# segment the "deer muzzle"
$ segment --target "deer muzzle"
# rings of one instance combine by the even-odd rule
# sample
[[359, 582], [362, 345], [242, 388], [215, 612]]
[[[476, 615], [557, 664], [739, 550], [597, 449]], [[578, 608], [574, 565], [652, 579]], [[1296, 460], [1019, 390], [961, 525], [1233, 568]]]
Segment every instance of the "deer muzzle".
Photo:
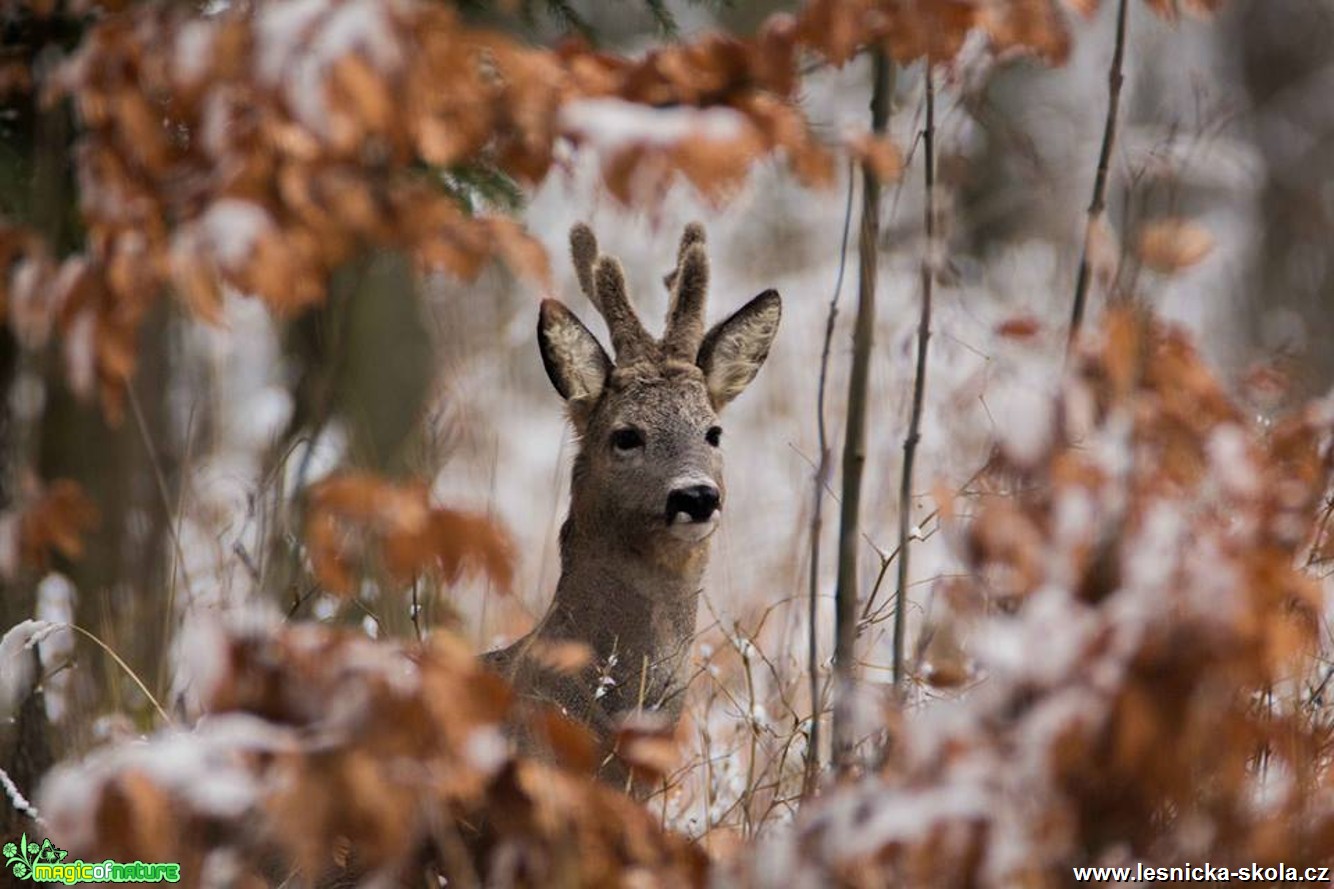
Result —
[[666, 506], [666, 520], [669, 528], [675, 536], [685, 540], [700, 541], [711, 535], [718, 525], [721, 509], [721, 494], [718, 488], [711, 484], [693, 484], [676, 488], [669, 493]]

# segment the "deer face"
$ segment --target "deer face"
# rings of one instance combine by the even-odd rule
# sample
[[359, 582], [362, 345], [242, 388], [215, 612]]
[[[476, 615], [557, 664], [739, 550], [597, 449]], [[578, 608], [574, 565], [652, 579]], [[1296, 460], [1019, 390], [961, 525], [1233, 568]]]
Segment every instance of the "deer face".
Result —
[[685, 543], [697, 543], [707, 538], [717, 526], [723, 501], [721, 431], [699, 369], [685, 365], [659, 369], [644, 368], [637, 372], [613, 371], [583, 432], [579, 466], [580, 484], [574, 493], [582, 502], [575, 507], [595, 510], [631, 536], [655, 538], [663, 531]]
[[572, 488], [572, 516], [634, 549], [652, 548], [669, 552], [700, 546], [717, 527], [724, 499], [719, 411], [746, 387], [765, 360], [779, 321], [781, 305], [777, 292], [766, 291], [705, 334], [703, 324], [707, 272], [702, 229], [691, 225], [683, 237], [676, 270], [667, 278], [674, 292], [663, 339], [650, 338], [628, 302], [621, 268], [613, 258], [597, 256], [596, 242], [588, 229], [578, 225], [571, 234], [572, 253], [583, 289], [607, 321], [616, 355], [614, 362], [580, 320], [560, 303], [549, 299], [542, 304], [538, 329], [542, 357], [551, 381], [566, 402], [580, 438]]

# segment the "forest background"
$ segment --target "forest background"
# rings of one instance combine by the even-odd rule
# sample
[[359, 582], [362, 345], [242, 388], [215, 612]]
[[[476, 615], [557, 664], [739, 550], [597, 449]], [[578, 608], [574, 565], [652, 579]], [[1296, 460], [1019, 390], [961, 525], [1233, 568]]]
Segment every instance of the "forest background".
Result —
[[[409, 884], [671, 881], [883, 885], [1063, 885], [1073, 864], [1331, 863], [1327, 587], [1334, 266], [1334, 125], [1325, 100], [1334, 66], [1334, 3], [1246, 0], [819, 0], [806, 4], [260, 1], [249, 4], [8, 2], [0, 13], [0, 391], [0, 629], [4, 840], [42, 835], [88, 859], [179, 860], [200, 885], [270, 884], [340, 871]], [[768, 286], [784, 294], [784, 324], [761, 377], [726, 417], [729, 505], [704, 592], [688, 714], [674, 737], [627, 726], [621, 752], [661, 785], [643, 807], [587, 778], [591, 740], [555, 717], [542, 726], [555, 762], [517, 758], [499, 737], [508, 694], [477, 675], [470, 655], [522, 635], [548, 604], [573, 444], [533, 336], [538, 298], [555, 294], [589, 318], [563, 247], [571, 223], [586, 220], [625, 266], [641, 312], [659, 318], [677, 234], [695, 218], [709, 228], [714, 316]], [[865, 424], [864, 475], [850, 471], [858, 421]], [[856, 524], [839, 513], [856, 490]]]

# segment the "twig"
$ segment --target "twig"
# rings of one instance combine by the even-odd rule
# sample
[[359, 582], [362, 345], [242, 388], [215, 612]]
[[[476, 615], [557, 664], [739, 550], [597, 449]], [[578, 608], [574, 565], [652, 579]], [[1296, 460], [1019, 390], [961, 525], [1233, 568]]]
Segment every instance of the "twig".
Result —
[[293, 602], [287, 613], [286, 619], [290, 620], [294, 618], [301, 606], [314, 595], [322, 591], [318, 584], [312, 583], [308, 587], [304, 593], [299, 593], [294, 583], [292, 588], [293, 594]]
[[[850, 770], [855, 740], [852, 736], [851, 694], [855, 668], [854, 650], [856, 635], [858, 586], [857, 581], [857, 548], [862, 479], [866, 450], [866, 418], [870, 355], [873, 342], [881, 186], [868, 165], [863, 165], [862, 215], [859, 236], [859, 278], [858, 311], [855, 323], [842, 468], [843, 495], [840, 513], [834, 666], [837, 699], [833, 719], [833, 760], [840, 774]], [[886, 130], [895, 68], [882, 50], [873, 53], [872, 130], [878, 136]]]
[[125, 673], [134, 683], [162, 718], [165, 724], [170, 725], [174, 722], [156, 698], [129, 665], [121, 658], [119, 654], [92, 632], [74, 623], [65, 623], [64, 626], [82, 635], [100, 647]]
[[902, 695], [904, 678], [903, 655], [906, 630], [906, 599], [908, 586], [913, 473], [924, 401], [931, 322], [933, 287], [940, 247], [936, 242], [934, 149], [935, 91], [929, 58], [925, 63], [925, 121], [923, 137], [925, 193], [925, 222], [926, 246], [921, 265], [922, 299], [918, 332], [918, 342], [912, 404], [908, 432], [904, 440], [904, 455], [899, 496], [899, 527], [896, 604], [893, 631], [893, 679], [896, 690]]
[[1084, 316], [1091, 275], [1090, 242], [1094, 236], [1095, 226], [1105, 210], [1105, 198], [1111, 155], [1115, 144], [1121, 87], [1123, 82], [1123, 65], [1129, 0], [1119, 0], [1114, 50], [1108, 77], [1109, 99], [1102, 143], [1095, 178], [1092, 198], [1088, 209], [1083, 250], [1076, 284], [1067, 349], [1077, 338]]
[[[165, 520], [179, 524], [184, 513], [187, 488], [186, 479], [189, 479], [194, 447], [194, 427], [197, 405], [192, 403], [185, 429], [185, 450], [179, 471], [180, 484], [178, 486], [174, 512], [167, 515]], [[183, 553], [178, 543], [173, 549], [172, 560], [167, 580], [167, 595], [163, 615], [162, 637], [165, 644], [170, 638], [175, 616], [176, 592], [176, 579], [178, 570], [184, 572], [184, 567], [180, 560]], [[160, 661], [157, 687], [162, 688], [167, 678], [167, 658]], [[234, 543], [234, 547], [240, 546], [239, 541]]]
[[853, 201], [855, 177], [852, 165], [849, 160], [847, 193], [838, 270], [826, 320], [817, 391], [817, 424], [819, 451], [819, 461], [813, 480], [813, 512], [810, 526], [808, 644], [808, 665], [811, 705], [810, 727], [806, 754], [802, 796], [809, 796], [814, 790], [819, 771], [820, 727], [822, 706], [820, 690], [819, 661], [819, 586], [820, 542], [823, 520], [823, 503], [829, 475], [830, 461], [825, 410], [828, 371], [832, 339], [838, 312], [838, 304], [844, 280]]
[[47, 822], [42, 818], [38, 811], [23, 794], [10, 776], [4, 769], [0, 767], [0, 788], [14, 809], [40, 825], [46, 826]]
[[163, 467], [151, 437], [146, 420], [133, 385], [126, 385], [127, 395], [145, 451], [152, 469], [164, 512], [167, 528], [174, 545], [175, 557], [186, 592], [194, 599], [194, 593], [176, 523], [172, 518], [176, 512], [173, 508]]
[[410, 616], [412, 625], [414, 629], [417, 641], [421, 642], [423, 638], [423, 634], [420, 617], [421, 609], [419, 598], [419, 577], [414, 577], [411, 589], [411, 595]]

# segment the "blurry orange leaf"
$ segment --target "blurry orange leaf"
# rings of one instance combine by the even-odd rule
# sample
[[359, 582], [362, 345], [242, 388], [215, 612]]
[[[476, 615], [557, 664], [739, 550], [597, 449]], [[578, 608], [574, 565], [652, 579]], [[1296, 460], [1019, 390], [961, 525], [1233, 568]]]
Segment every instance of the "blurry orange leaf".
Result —
[[990, 37], [997, 50], [1029, 53], [1057, 65], [1064, 64], [1070, 52], [1071, 39], [1064, 16], [1051, 0], [1012, 0], [1008, 3], [984, 6], [980, 12], [978, 24]]
[[1160, 18], [1169, 22], [1176, 22], [1182, 10], [1194, 18], [1206, 20], [1212, 18], [1222, 5], [1222, 0], [1145, 0], [1146, 5]]
[[387, 127], [394, 112], [394, 105], [388, 88], [381, 77], [361, 55], [353, 53], [342, 57], [334, 64], [331, 74], [333, 84], [368, 128], [375, 132]]
[[805, 6], [798, 21], [797, 34], [802, 42], [816, 49], [834, 65], [840, 67], [850, 60], [867, 37], [865, 18], [871, 4], [846, 2], [838, 0], [814, 0]]
[[954, 505], [955, 493], [953, 488], [946, 483], [944, 479], [938, 477], [932, 485], [931, 490], [931, 496], [935, 503], [938, 516], [941, 522], [947, 522], [955, 517]]
[[1189, 14], [1200, 19], [1208, 19], [1213, 17], [1222, 6], [1223, 0], [1180, 0], [1182, 8]]
[[587, 726], [568, 717], [552, 706], [543, 706], [535, 720], [533, 728], [541, 743], [558, 763], [577, 772], [592, 773], [599, 764], [598, 740]]
[[1256, 363], [1247, 369], [1242, 379], [1242, 386], [1247, 396], [1263, 408], [1272, 409], [1288, 395], [1292, 387], [1291, 375], [1282, 368], [1272, 363]]
[[98, 512], [95, 505], [77, 482], [60, 478], [31, 495], [29, 501], [6, 526], [12, 529], [17, 538], [4, 547], [15, 546], [18, 564], [12, 564], [9, 558], [0, 559], [11, 574], [19, 565], [42, 570], [49, 564], [49, 554], [54, 551], [69, 559], [78, 559], [84, 552], [83, 536], [98, 525]]
[[1176, 0], [1145, 0], [1146, 5], [1157, 15], [1161, 18], [1167, 21], [1175, 21], [1177, 17]]
[[995, 330], [998, 336], [1009, 339], [1024, 340], [1032, 339], [1039, 335], [1043, 329], [1042, 321], [1031, 315], [1020, 315], [1006, 319], [996, 326]]
[[936, 688], [957, 688], [965, 684], [971, 676], [967, 656], [960, 642], [953, 621], [946, 621], [923, 629], [921, 649], [917, 658], [923, 664], [924, 678], [929, 685]]
[[1214, 238], [1206, 228], [1190, 220], [1172, 218], [1155, 221], [1146, 225], [1140, 235], [1138, 252], [1145, 265], [1156, 271], [1169, 274], [1199, 264], [1214, 248]]
[[439, 571], [447, 582], [453, 582], [463, 573], [482, 573], [504, 593], [512, 590], [515, 555], [513, 545], [508, 536], [490, 519], [484, 516], [437, 508], [432, 511], [429, 531], [434, 543], [434, 552], [427, 567]]
[[868, 132], [854, 135], [847, 144], [853, 157], [860, 162], [882, 183], [893, 182], [901, 176], [904, 166], [904, 159], [901, 151], [893, 142], [886, 138], [878, 138]]
[[1127, 308], [1118, 308], [1109, 311], [1104, 323], [1107, 341], [1104, 353], [1104, 361], [1114, 394], [1121, 397], [1128, 395], [1135, 387], [1141, 366], [1143, 342], [1143, 321], [1134, 310]]
[[670, 724], [650, 714], [640, 713], [625, 719], [617, 730], [615, 738], [615, 752], [617, 757], [644, 775], [656, 779], [660, 779], [670, 773], [680, 762], [680, 753]]
[[421, 482], [394, 483], [367, 473], [347, 472], [313, 486], [306, 526], [306, 540], [313, 571], [322, 584], [334, 591], [349, 595], [356, 589], [357, 567], [373, 554], [392, 580], [403, 583], [429, 572], [452, 584], [465, 574], [482, 574], [505, 592], [512, 586], [514, 554], [510, 539], [488, 518], [430, 505], [427, 485]]
[[559, 640], [536, 638], [524, 650], [525, 658], [554, 672], [569, 675], [575, 674], [593, 661], [594, 653], [591, 647], [585, 643], [572, 640]]
[[190, 244], [182, 240], [174, 246], [171, 256], [171, 270], [176, 289], [193, 313], [210, 324], [220, 324], [222, 320], [222, 294], [216, 271], [204, 256]]

